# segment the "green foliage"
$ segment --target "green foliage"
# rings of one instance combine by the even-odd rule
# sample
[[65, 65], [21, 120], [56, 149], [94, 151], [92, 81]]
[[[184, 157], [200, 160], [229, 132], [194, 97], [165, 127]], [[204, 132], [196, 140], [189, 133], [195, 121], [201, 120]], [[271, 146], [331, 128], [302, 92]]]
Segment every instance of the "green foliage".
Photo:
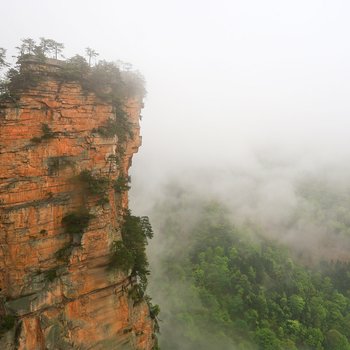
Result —
[[45, 56], [50, 53], [52, 52], [53, 46], [50, 39], [47, 39], [43, 37], [41, 37], [40, 40], [40, 48], [43, 55]]
[[140, 218], [139, 216], [140, 226], [144, 237], [148, 239], [152, 239], [154, 234], [150, 221], [148, 216], [141, 216]]
[[16, 47], [19, 52], [19, 57], [21, 57], [24, 55], [34, 55], [35, 53], [35, 48], [36, 44], [34, 40], [31, 38], [26, 38], [21, 40], [21, 45], [18, 47]]
[[182, 203], [179, 207], [163, 218], [164, 228], [167, 232], [163, 246], [169, 245], [169, 253], [158, 264], [158, 269], [162, 270], [161, 278], [157, 283], [158, 293], [162, 294], [169, 305], [165, 307], [172, 317], [165, 321], [170, 323], [168, 327], [162, 326], [162, 346], [170, 350], [178, 348], [171, 331], [175, 330], [184, 336], [183, 341], [190, 348], [203, 348], [202, 335], [206, 333], [206, 340], [215, 342], [229, 344], [217, 348], [267, 349], [271, 350], [300, 349], [348, 349], [350, 336], [350, 283], [349, 264], [341, 263], [324, 263], [318, 269], [303, 266], [292, 258], [288, 250], [272, 241], [260, 238], [248, 227], [234, 227], [228, 219], [224, 209], [212, 203], [204, 207], [197, 220], [184, 236], [184, 229], [177, 224], [183, 219], [177, 216], [176, 210], [186, 210], [186, 205]]
[[85, 81], [85, 77], [87, 76], [89, 72], [89, 68], [88, 64], [85, 59], [85, 58], [79, 55], [75, 55], [75, 56], [65, 61], [62, 66], [59, 72], [57, 73], [58, 77], [64, 81], [78, 81], [83, 82]]
[[129, 190], [130, 188], [130, 183], [131, 179], [130, 176], [120, 176], [114, 181], [113, 186], [114, 190], [118, 193], [121, 193]]
[[[58, 56], [62, 56], [62, 54], [61, 54], [64, 48], [64, 44], [51, 39], [40, 38], [41, 40], [40, 44], [40, 48], [45, 56], [46, 56], [46, 53], [51, 53], [53, 54], [53, 58], [58, 59]], [[46, 47], [46, 52], [45, 51], [45, 50]]]
[[160, 314], [160, 309], [159, 305], [155, 304], [152, 304], [151, 299], [146, 297], [147, 302], [149, 307], [150, 316], [154, 323], [154, 331], [155, 333], [159, 333], [160, 331], [158, 315]]
[[92, 49], [89, 47], [88, 46], [85, 50], [87, 57], [88, 55], [89, 61], [89, 67], [91, 66], [91, 62], [92, 58], [96, 58], [99, 54], [93, 49]]
[[132, 274], [140, 278], [141, 286], [142, 284], [145, 288], [147, 284], [147, 275], [149, 274], [148, 265], [148, 261], [146, 255], [145, 248], [147, 244], [147, 239], [153, 238], [153, 233], [150, 229], [149, 221], [147, 217], [142, 218], [137, 216], [133, 216], [129, 210], [127, 210], [124, 216], [124, 223], [122, 227], [122, 238], [125, 245], [129, 250], [132, 254], [134, 258], [134, 264], [132, 270]]
[[92, 173], [90, 170], [83, 170], [75, 179], [82, 185], [84, 190], [88, 195], [97, 196], [101, 197], [99, 201], [100, 205], [108, 202], [107, 194], [110, 182], [107, 177], [94, 175]]
[[111, 138], [117, 135], [118, 131], [118, 126], [116, 120], [109, 118], [105, 124], [101, 126], [100, 126], [95, 130], [92, 131], [99, 133], [98, 134], [104, 138]]
[[126, 141], [128, 137], [133, 138], [132, 127], [131, 129], [131, 124], [128, 119], [128, 117], [125, 111], [120, 102], [115, 102], [114, 106], [115, 114], [114, 118], [109, 118], [105, 124], [92, 131], [99, 133], [103, 138], [110, 138], [116, 136], [118, 137], [118, 141], [122, 143]]
[[41, 37], [39, 45], [31, 38], [21, 39], [21, 45], [15, 48], [18, 50], [18, 59], [29, 58], [27, 57], [44, 58], [48, 56], [46, 55], [53, 54], [53, 58], [57, 59], [61, 53], [64, 47], [64, 44], [57, 42], [52, 39], [48, 39]]
[[100, 61], [98, 64], [91, 68], [86, 80], [84, 83], [84, 87], [90, 91], [93, 91], [98, 97], [115, 102], [117, 102], [122, 98], [126, 97], [123, 89], [124, 83], [121, 77], [120, 70], [114, 63], [105, 61]]
[[98, 97], [111, 103], [115, 106], [122, 105], [122, 103], [126, 98], [138, 96], [143, 97], [145, 93], [144, 82], [143, 78], [139, 73], [129, 72], [121, 72], [118, 66], [112, 62], [108, 62], [103, 60], [98, 62], [95, 66], [91, 67], [91, 61], [88, 63], [85, 58], [79, 55], [77, 55], [63, 62], [61, 69], [57, 73], [57, 77], [65, 81], [79, 81], [85, 91], [93, 92]]
[[122, 103], [118, 100], [114, 100], [114, 106], [115, 110], [116, 122], [117, 126], [118, 126], [116, 134], [118, 138], [118, 141], [122, 143], [126, 141], [128, 137], [132, 139], [133, 137], [131, 123], [129, 122], [127, 113], [125, 112], [125, 108]]
[[2, 89], [4, 93], [15, 98], [22, 92], [31, 88], [33, 88], [38, 85], [38, 83], [42, 80], [42, 76], [37, 72], [31, 69], [26, 65], [19, 64], [19, 66], [15, 68], [11, 68], [7, 71], [4, 82], [2, 81], [3, 88]]
[[160, 308], [159, 305], [155, 304], [156, 305], [151, 304], [149, 305], [150, 307], [150, 316], [152, 319], [156, 319], [158, 316], [160, 312]]
[[62, 224], [64, 228], [66, 233], [71, 234], [83, 234], [84, 230], [88, 227], [89, 221], [94, 217], [84, 208], [78, 211], [69, 213], [62, 218]]
[[326, 230], [328, 235], [333, 235], [339, 238], [340, 235], [350, 237], [350, 212], [348, 208], [350, 208], [350, 188], [346, 187], [338, 187], [326, 179], [322, 180], [318, 178], [306, 178], [298, 184], [296, 193], [299, 199], [297, 209], [294, 216], [290, 220], [294, 222], [298, 220], [302, 224], [305, 222], [310, 224], [311, 223]]
[[144, 300], [145, 294], [145, 292], [143, 288], [138, 284], [134, 284], [128, 292], [129, 297], [133, 300], [135, 304], [139, 303]]
[[112, 247], [113, 253], [110, 265], [112, 267], [116, 267], [125, 272], [126, 273], [128, 273], [132, 268], [134, 266], [135, 260], [134, 256], [130, 250], [126, 247], [122, 241], [115, 241], [117, 242], [113, 242], [113, 246]]
[[345, 336], [335, 329], [330, 329], [332, 330], [329, 330], [326, 336], [325, 349], [328, 350], [334, 350], [332, 349], [341, 350], [350, 350], [350, 344], [348, 340]]
[[83, 170], [77, 177], [78, 181], [82, 183], [87, 191], [89, 195], [104, 195], [108, 189], [109, 185], [109, 179], [106, 177], [94, 175], [92, 173], [90, 170]]
[[275, 334], [271, 329], [267, 328], [256, 329], [258, 330], [255, 333], [255, 337], [260, 350], [277, 350], [281, 349], [279, 345], [279, 342]]
[[114, 266], [122, 270], [127, 271], [131, 269], [131, 275], [139, 277], [141, 289], [145, 291], [147, 284], [147, 276], [149, 272], [148, 268], [149, 264], [147, 258], [145, 248], [147, 244], [147, 240], [153, 237], [153, 232], [148, 217], [140, 217], [131, 215], [130, 211], [128, 209], [123, 217], [122, 236], [122, 241], [114, 242], [113, 247], [113, 253], [111, 261], [112, 266]]

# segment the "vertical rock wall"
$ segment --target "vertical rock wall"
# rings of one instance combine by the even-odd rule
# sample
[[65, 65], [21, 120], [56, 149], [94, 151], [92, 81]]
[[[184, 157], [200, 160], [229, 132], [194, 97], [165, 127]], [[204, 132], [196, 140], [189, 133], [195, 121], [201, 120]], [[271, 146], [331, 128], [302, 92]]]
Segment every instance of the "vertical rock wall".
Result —
[[[152, 349], [154, 345], [153, 330], [154, 326], [146, 301], [135, 303], [128, 293], [136, 281], [120, 271], [108, 269], [112, 242], [121, 239], [120, 227], [122, 214], [128, 205], [127, 191], [118, 195], [111, 186], [107, 192], [109, 203], [101, 205], [96, 196], [84, 196], [72, 178], [85, 169], [90, 170], [93, 175], [107, 177], [112, 180], [127, 172], [133, 155], [141, 144], [139, 133], [139, 117], [142, 100], [128, 100], [127, 113], [132, 126], [133, 137], [121, 144], [116, 137], [104, 138], [93, 131], [114, 117], [113, 107], [97, 98], [94, 94], [85, 92], [78, 83], [61, 83], [52, 78], [48, 77], [37, 86], [23, 93], [17, 103], [5, 103], [0, 108], [0, 307], [0, 314], [13, 313], [17, 315], [15, 326], [1, 337], [0, 349]], [[72, 238], [65, 231], [61, 221], [64, 216], [79, 209], [83, 202], [93, 216], [83, 234], [80, 244], [72, 244]], [[64, 260], [57, 258], [67, 245], [71, 247]], [[118, 165], [115, 160], [122, 147], [125, 151]], [[50, 129], [50, 135], [45, 135], [44, 130], [46, 123]]]

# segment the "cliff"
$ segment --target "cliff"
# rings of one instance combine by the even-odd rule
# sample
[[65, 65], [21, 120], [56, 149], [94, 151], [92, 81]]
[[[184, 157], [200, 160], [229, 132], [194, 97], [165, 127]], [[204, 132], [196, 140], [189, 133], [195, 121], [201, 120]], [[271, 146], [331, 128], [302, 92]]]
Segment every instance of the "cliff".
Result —
[[141, 98], [128, 98], [124, 108], [131, 130], [126, 137], [108, 134], [111, 119], [119, 129], [115, 107], [91, 92], [84, 90], [79, 82], [57, 80], [52, 72], [60, 68], [50, 64], [39, 67], [46, 77], [33, 86], [22, 91], [15, 102], [2, 102], [0, 109], [0, 316], [2, 322], [0, 349], [129, 349], [150, 350], [155, 346], [154, 324], [147, 301], [143, 298], [135, 299], [133, 292], [138, 284], [137, 278], [130, 275], [130, 271], [110, 267], [113, 244], [122, 239], [123, 216], [128, 206], [128, 195], [125, 189], [116, 187], [117, 180], [126, 179], [133, 155], [141, 144], [139, 132], [139, 118], [142, 102]]

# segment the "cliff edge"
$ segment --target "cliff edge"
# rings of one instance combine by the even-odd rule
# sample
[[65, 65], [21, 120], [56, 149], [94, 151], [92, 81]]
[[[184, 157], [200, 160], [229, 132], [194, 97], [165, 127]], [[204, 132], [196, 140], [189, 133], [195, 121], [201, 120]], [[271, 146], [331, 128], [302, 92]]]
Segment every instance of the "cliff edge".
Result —
[[123, 242], [123, 225], [128, 208], [128, 171], [133, 156], [141, 144], [139, 121], [142, 97], [125, 98], [122, 109], [85, 89], [80, 82], [57, 79], [56, 74], [60, 67], [52, 63], [30, 63], [26, 70], [33, 70], [44, 78], [19, 93], [15, 101], [5, 100], [0, 104], [0, 316], [2, 322], [0, 349], [24, 349], [28, 350], [61, 349], [127, 349], [150, 350], [155, 347], [155, 318], [151, 316], [149, 304], [143, 295], [135, 297], [139, 284], [139, 278], [133, 275], [130, 268], [113, 268], [110, 261], [117, 252], [114, 248], [118, 242]]

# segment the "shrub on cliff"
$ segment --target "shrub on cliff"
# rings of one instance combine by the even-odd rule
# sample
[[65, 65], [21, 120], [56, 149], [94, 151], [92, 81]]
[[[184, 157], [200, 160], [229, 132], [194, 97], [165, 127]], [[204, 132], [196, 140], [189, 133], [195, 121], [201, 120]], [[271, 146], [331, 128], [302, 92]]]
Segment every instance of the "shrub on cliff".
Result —
[[142, 216], [144, 217], [133, 216], [129, 210], [127, 210], [123, 218], [123, 223], [121, 232], [122, 236], [122, 241], [115, 242], [113, 245], [113, 253], [111, 261], [111, 266], [125, 271], [131, 269], [131, 275], [139, 278], [141, 289], [144, 291], [147, 285], [147, 275], [149, 275], [149, 271], [148, 267], [149, 265], [146, 254], [146, 246], [148, 242], [153, 236], [153, 231], [148, 217]]
[[92, 91], [98, 96], [104, 99], [107, 99], [115, 102], [117, 100], [124, 97], [124, 83], [121, 76], [119, 68], [112, 62], [108, 62], [103, 60], [93, 67], [91, 67], [90, 72], [84, 87], [85, 87]]
[[118, 141], [122, 143], [126, 141], [128, 137], [133, 138], [133, 134], [131, 124], [128, 119], [127, 113], [125, 111], [121, 103], [115, 101], [114, 108], [114, 113], [115, 113], [113, 118], [109, 118], [106, 123], [100, 126], [96, 129], [93, 129], [93, 132], [97, 132], [101, 136], [104, 138], [110, 138], [116, 136], [118, 137]]
[[117, 242], [113, 242], [112, 249], [113, 249], [113, 253], [111, 261], [110, 266], [115, 267], [127, 273], [131, 270], [134, 265], [135, 261], [134, 257], [131, 251], [124, 245], [123, 241], [115, 241]]
[[34, 87], [43, 79], [39, 72], [34, 71], [29, 67], [25, 65], [20, 64], [14, 68], [10, 68], [7, 72], [3, 81], [2, 79], [4, 93], [9, 95], [15, 97], [21, 92]]
[[119, 176], [114, 182], [113, 186], [114, 190], [118, 193], [121, 193], [129, 190], [130, 188], [130, 183], [131, 179], [130, 176]]
[[94, 216], [89, 213], [87, 209], [84, 208], [79, 210], [68, 214], [62, 218], [62, 223], [66, 233], [71, 234], [83, 234], [84, 230], [88, 227], [89, 222], [93, 217]]
[[86, 169], [82, 171], [81, 171], [79, 175], [75, 177], [76, 180], [81, 183], [84, 189], [88, 195], [105, 196], [108, 190], [109, 184], [110, 182], [108, 178], [103, 176], [93, 175], [91, 171]]
[[79, 55], [75, 55], [75, 56], [65, 61], [62, 65], [60, 70], [59, 70], [57, 74], [59, 78], [65, 81], [79, 81], [83, 83], [84, 83], [85, 80], [87, 75], [88, 74], [90, 69], [87, 62], [84, 57], [83, 57]]
[[105, 204], [109, 202], [108, 194], [108, 190], [110, 185], [110, 181], [107, 177], [99, 175], [95, 175], [89, 170], [85, 169], [77, 176], [73, 178], [73, 182], [74, 181], [82, 186], [83, 194], [90, 196], [98, 196], [99, 198], [97, 203], [101, 205]]
[[93, 129], [92, 131], [97, 133], [104, 138], [111, 138], [117, 135], [118, 130], [118, 126], [116, 122], [116, 121], [111, 118], [109, 118], [104, 125], [99, 126], [97, 129]]
[[63, 63], [57, 73], [58, 78], [62, 79], [65, 81], [79, 81], [85, 91], [93, 92], [98, 97], [111, 103], [115, 106], [122, 105], [122, 101], [127, 98], [136, 96], [143, 97], [146, 92], [144, 85], [144, 80], [140, 73], [136, 72], [122, 72], [118, 66], [114, 63], [103, 60], [99, 61], [96, 65], [91, 67], [85, 58], [79, 55], [76, 55]]

